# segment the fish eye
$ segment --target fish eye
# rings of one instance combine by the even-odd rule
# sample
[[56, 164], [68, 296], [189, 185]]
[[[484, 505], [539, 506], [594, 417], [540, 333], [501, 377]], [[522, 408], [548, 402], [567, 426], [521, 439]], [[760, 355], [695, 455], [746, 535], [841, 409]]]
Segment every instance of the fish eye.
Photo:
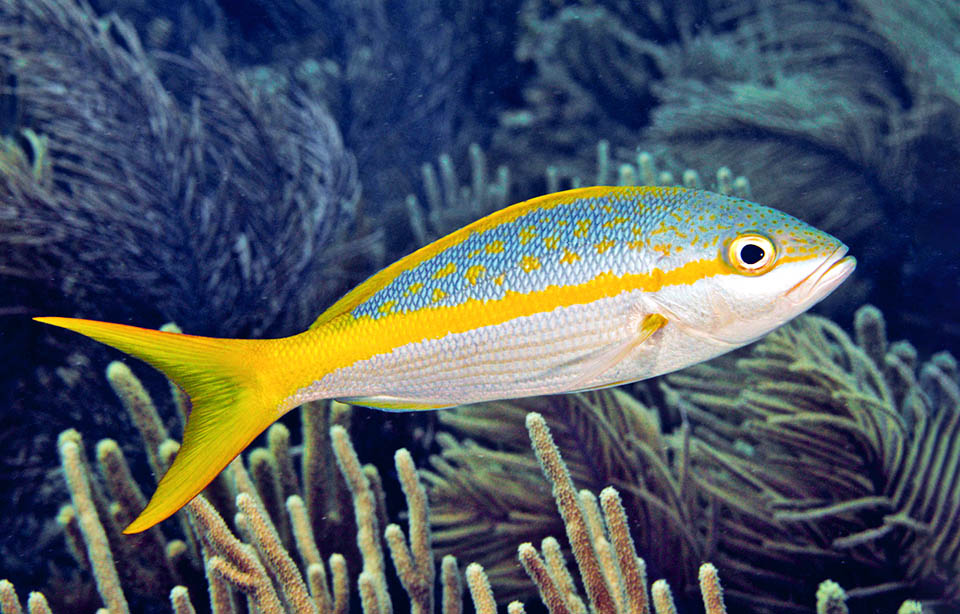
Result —
[[739, 272], [750, 275], [757, 275], [765, 273], [771, 269], [775, 261], [776, 252], [774, 244], [768, 237], [755, 233], [750, 233], [737, 236], [729, 245], [727, 252], [727, 261]]

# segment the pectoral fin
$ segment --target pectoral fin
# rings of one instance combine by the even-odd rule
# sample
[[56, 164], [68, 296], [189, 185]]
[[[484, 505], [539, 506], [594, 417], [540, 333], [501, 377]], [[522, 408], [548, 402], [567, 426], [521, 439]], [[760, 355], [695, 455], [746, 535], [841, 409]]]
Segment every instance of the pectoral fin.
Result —
[[584, 371], [571, 388], [573, 390], [588, 390], [593, 388], [588, 383], [620, 362], [655, 333], [666, 325], [668, 321], [666, 317], [658, 313], [654, 313], [646, 316], [638, 327], [636, 336], [630, 338], [605, 350], [584, 365]]

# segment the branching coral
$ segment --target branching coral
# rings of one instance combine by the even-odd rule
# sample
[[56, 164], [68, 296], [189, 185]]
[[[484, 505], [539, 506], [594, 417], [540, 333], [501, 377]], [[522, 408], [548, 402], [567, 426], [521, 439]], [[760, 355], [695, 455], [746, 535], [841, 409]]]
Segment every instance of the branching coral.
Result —
[[[650, 400], [662, 395], [665, 409], [658, 413], [620, 390], [476, 406], [441, 415], [441, 422], [463, 439], [440, 433], [443, 454], [432, 459], [433, 471], [424, 475], [430, 486], [435, 543], [440, 551], [456, 550], [483, 564], [498, 591], [516, 596], [527, 589], [510, 564], [515, 540], [538, 542], [563, 528], [538, 477], [538, 467], [523, 445], [523, 419], [531, 408], [543, 414], [567, 460], [575, 484], [594, 490], [612, 484], [622, 495], [638, 550], [656, 575], [664, 575], [686, 595], [692, 589], [688, 581], [701, 560], [714, 560], [724, 572], [728, 600], [742, 606], [801, 611], [820, 581], [830, 577], [849, 587], [848, 597], [871, 604], [909, 595], [956, 604], [957, 596], [956, 494], [960, 454], [953, 450], [960, 408], [955, 361], [945, 353], [916, 369], [916, 352], [905, 343], [887, 345], [880, 312], [864, 307], [857, 320], [857, 344], [828, 320], [808, 315], [746, 351], [670, 376], [660, 392], [640, 384], [636, 392]], [[658, 416], [686, 416], [690, 420], [664, 434]]]
[[[960, 109], [957, 102], [960, 14], [954, 4], [932, 0], [892, 4], [878, 0], [848, 2], [650, 2], [635, 6], [611, 1], [561, 4], [527, 0], [522, 8], [516, 54], [532, 65], [532, 76], [523, 82], [524, 102], [502, 116], [489, 151], [509, 164], [521, 193], [534, 193], [540, 167], [554, 163], [565, 176], [590, 177], [592, 145], [599, 137], [610, 141], [614, 159], [629, 159], [636, 144], [670, 167], [714, 170], [720, 160], [753, 179], [756, 199], [782, 209], [843, 238], [860, 258], [860, 294], [855, 301], [849, 287], [842, 290], [850, 302], [874, 301], [884, 306], [897, 330], [910, 326], [916, 340], [928, 348], [945, 334], [956, 340], [960, 330], [955, 312], [939, 306], [955, 304], [955, 287], [931, 280], [928, 270], [956, 271], [957, 249], [937, 228], [955, 216], [946, 204], [956, 201], [955, 175]], [[922, 315], [913, 306], [939, 296]]]
[[430, 163], [424, 163], [421, 168], [426, 207], [425, 213], [416, 195], [408, 194], [405, 204], [411, 230], [416, 245], [423, 245], [457, 228], [504, 207], [509, 204], [510, 184], [509, 170], [505, 165], [498, 166], [494, 180], [488, 176], [486, 155], [480, 146], [473, 142], [469, 149], [471, 173], [469, 185], [461, 185], [452, 159], [447, 153], [440, 156], [436, 167]]
[[434, 470], [423, 475], [430, 487], [435, 544], [438, 550], [481, 562], [500, 593], [515, 596], [529, 591], [527, 583], [517, 575], [512, 556], [517, 540], [537, 543], [564, 530], [541, 478], [539, 466], [527, 450], [524, 422], [527, 411], [536, 410], [544, 415], [578, 487], [598, 491], [610, 484], [620, 491], [633, 518], [638, 548], [657, 575], [666, 575], [671, 584], [681, 587], [708, 553], [693, 531], [695, 517], [703, 515], [693, 499], [694, 491], [676, 475], [682, 474], [682, 459], [670, 454], [668, 442], [660, 430], [658, 415], [626, 392], [615, 390], [470, 406], [440, 416], [441, 423], [470, 439], [460, 442], [444, 432], [437, 436], [444, 453], [430, 460]]
[[590, 146], [599, 137], [609, 139], [616, 147], [635, 143], [637, 131], [644, 126], [655, 101], [652, 86], [662, 75], [651, 54], [663, 43], [677, 40], [685, 29], [704, 15], [699, 2], [679, 3], [649, 2], [638, 5], [604, 2], [565, 6], [528, 0], [520, 13], [521, 34], [518, 38], [516, 53], [518, 59], [534, 64], [535, 74], [524, 85], [524, 107], [501, 115], [500, 127], [493, 139], [493, 152], [506, 158], [529, 160], [531, 156], [540, 157], [541, 164], [518, 169], [519, 184], [529, 186], [532, 172], [548, 163], [559, 164], [573, 174], [584, 175]]
[[[511, 204], [513, 188], [509, 167], [500, 164], [492, 177], [488, 170], [487, 156], [478, 144], [474, 143], [469, 146], [470, 171], [468, 184], [461, 184], [455, 164], [449, 155], [442, 154], [435, 165], [427, 162], [421, 166], [423, 201], [414, 194], [408, 194], [405, 203], [405, 211], [413, 242], [411, 248], [423, 245], [466, 224]], [[681, 185], [692, 188], [705, 188], [746, 198], [750, 197], [750, 181], [744, 176], [734, 177], [731, 169], [722, 166], [717, 169], [715, 181], [704, 183], [696, 170], [658, 169], [653, 156], [643, 150], [630, 155], [622, 151], [612, 152], [609, 141], [601, 140], [596, 143], [593, 175], [576, 175], [576, 169], [553, 163], [543, 169], [542, 182], [547, 193], [589, 185]]]
[[[402, 583], [421, 613], [432, 613], [433, 567], [425, 494], [408, 451], [401, 450], [396, 453], [396, 466], [410, 509], [409, 545], [402, 529], [394, 523], [381, 532], [385, 523], [379, 475], [371, 466], [361, 466], [344, 428], [347, 416], [345, 406], [334, 403], [332, 410], [316, 403], [302, 410], [306, 423], [301, 476], [294, 470], [286, 427], [276, 423], [267, 438], [270, 447], [251, 450], [247, 466], [238, 458], [220, 478], [178, 515], [185, 540], [167, 540], [158, 526], [140, 535], [126, 536], [119, 532], [143, 504], [143, 497], [126, 466], [125, 458], [113, 441], [105, 440], [98, 445], [99, 476], [85, 458], [80, 434], [70, 430], [61, 435], [60, 452], [73, 503], [61, 512], [60, 520], [72, 552], [95, 579], [102, 599], [112, 612], [130, 611], [131, 600], [158, 597], [168, 590], [175, 613], [193, 611], [190, 593], [202, 592], [197, 566], [204, 568], [212, 612], [239, 612], [236, 590], [246, 595], [259, 611], [346, 614], [349, 601], [349, 561], [361, 556], [365, 567], [357, 579], [365, 614], [388, 614], [391, 610], [381, 543], [387, 543]], [[153, 401], [127, 367], [113, 362], [107, 374], [129, 412], [136, 414], [148, 452], [160, 471], [165, 470], [177, 448], [157, 418]], [[445, 604], [460, 598], [455, 560], [444, 562]], [[9, 582], [3, 585], [3, 613], [18, 611], [19, 604]], [[353, 494], [352, 501], [336, 474], [334, 455]], [[355, 511], [357, 530], [345, 517], [350, 508]], [[301, 478], [313, 485], [304, 492], [297, 485]], [[235, 511], [230, 525], [223, 519]], [[282, 527], [292, 528], [284, 538]], [[190, 585], [173, 587], [176, 581]]]
[[668, 377], [667, 396], [686, 411], [695, 425], [691, 459], [693, 480], [719, 500], [726, 513], [718, 520], [717, 564], [739, 559], [744, 583], [731, 576], [729, 594], [746, 595], [761, 586], [776, 594], [804, 590], [793, 573], [772, 574], [783, 559], [819, 571], [851, 587], [847, 595], [859, 598], [909, 592], [955, 604], [960, 600], [960, 547], [957, 540], [960, 518], [956, 493], [960, 491], [960, 458], [956, 434], [960, 424], [960, 402], [955, 359], [943, 353], [917, 368], [913, 351], [903, 343], [887, 346], [881, 314], [869, 306], [857, 314], [858, 345], [830, 321], [811, 316], [775, 333], [754, 347], [750, 356], [726, 359]]
[[[235, 461], [217, 483], [180, 512], [186, 539], [166, 542], [158, 527], [134, 538], [118, 534], [129, 516], [128, 504], [143, 501], [116, 444], [107, 440], [98, 445], [99, 470], [108, 488], [104, 491], [84, 456], [81, 436], [72, 430], [61, 435], [60, 454], [74, 504], [61, 513], [61, 524], [74, 553], [96, 579], [101, 597], [112, 611], [129, 611], [128, 591], [169, 592], [170, 605], [177, 614], [195, 611], [190, 595], [203, 584], [168, 586], [197, 576], [195, 566], [202, 560], [212, 612], [237, 612], [237, 590], [259, 611], [347, 614], [349, 574], [346, 558], [334, 552], [325, 567], [320, 551], [349, 544], [342, 539], [353, 535], [364, 566], [355, 580], [364, 614], [390, 614], [393, 598], [387, 590], [384, 542], [415, 614], [434, 613], [434, 562], [427, 495], [409, 452], [402, 449], [395, 454], [395, 466], [409, 509], [409, 531], [391, 523], [381, 532], [385, 519], [378, 471], [361, 465], [343, 425], [330, 427], [331, 446], [319, 441], [304, 442], [314, 453], [333, 452], [351, 494], [357, 530], [330, 532], [327, 542], [318, 541], [313, 526], [327, 519], [311, 518], [299, 492], [286, 498], [285, 510], [272, 497], [284, 484], [296, 491], [288, 434], [282, 425], [274, 425], [269, 447], [251, 452], [250, 467], [262, 467], [251, 476], [241, 458]], [[527, 463], [547, 477], [567, 535], [588, 600], [580, 597], [558, 541], [547, 535], [539, 552], [531, 543], [511, 544], [551, 614], [585, 613], [588, 607], [599, 614], [649, 613], [672, 614], [677, 611], [668, 582], [662, 579], [647, 587], [647, 567], [637, 550], [619, 491], [607, 486], [597, 499], [589, 490], [577, 490], [545, 418], [537, 412], [522, 415], [537, 460]], [[659, 443], [661, 450], [647, 449], [645, 462], [657, 463], [657, 455], [666, 453], [655, 415], [638, 404], [625, 413], [603, 413], [604, 395], [607, 409], [623, 409], [631, 397], [620, 391], [590, 394], [598, 405], [572, 412], [572, 430], [586, 434], [581, 450], [571, 446], [577, 466], [591, 462], [608, 469], [622, 462], [623, 449], [605, 457], [577, 458], [595, 437], [615, 442], [618, 433], [637, 433], [632, 445], [648, 447], [646, 440]], [[139, 391], [131, 375], [115, 365], [109, 370], [129, 410], [140, 412], [142, 425], [151, 425], [152, 401]], [[460, 614], [461, 587], [455, 558], [446, 554], [441, 564], [441, 611], [445, 614]], [[724, 598], [715, 566], [689, 561], [699, 567], [699, 592], [708, 614], [725, 613]], [[491, 614], [497, 610], [488, 577], [480, 564], [470, 564], [465, 573], [476, 611]], [[818, 612], [846, 611], [847, 594], [834, 583], [823, 583], [818, 594]], [[4, 614], [23, 612], [11, 583], [0, 581], [0, 608]], [[208, 498], [223, 497], [223, 489], [233, 501], [225, 506], [236, 511], [231, 528]], [[178, 445], [169, 439], [155, 446], [160, 469], [167, 466]], [[27, 603], [31, 614], [50, 612], [45, 597], [35, 592]], [[863, 340], [881, 340], [875, 321], [861, 326]], [[714, 550], [742, 575], [743, 565], [721, 547]], [[502, 453], [490, 465], [508, 464], [521, 456]], [[700, 477], [695, 438], [690, 475]], [[920, 612], [918, 603], [906, 602], [900, 612]], [[436, 486], [446, 482], [435, 474], [421, 473]], [[279, 529], [281, 517], [292, 530], [285, 539]], [[460, 419], [480, 432], [481, 420]], [[669, 539], [669, 518], [665, 518], [667, 530], [651, 539]], [[512, 602], [507, 611], [524, 612], [520, 602]], [[593, 433], [576, 423], [593, 420]], [[303, 412], [329, 414], [319, 407], [309, 407]], [[952, 364], [943, 356], [937, 361], [945, 368]], [[531, 518], [521, 509], [514, 520]], [[641, 504], [633, 509], [650, 514]], [[586, 396], [571, 396], [581, 404]]]
[[192, 58], [172, 58], [177, 78], [192, 84], [192, 96], [180, 102], [166, 89], [132, 27], [115, 17], [97, 18], [86, 5], [64, 0], [0, 3], [0, 64], [19, 108], [19, 127], [26, 129], [20, 164], [7, 155], [0, 178], [5, 213], [0, 216], [0, 243], [4, 246], [0, 272], [11, 286], [23, 279], [50, 285], [49, 294], [62, 297], [61, 310], [81, 309], [88, 316], [116, 313], [162, 314], [196, 331], [261, 335], [265, 331], [306, 325], [326, 292], [322, 250], [345, 225], [359, 192], [354, 161], [343, 146], [335, 123], [318, 102], [260, 98], [216, 53], [197, 52]]

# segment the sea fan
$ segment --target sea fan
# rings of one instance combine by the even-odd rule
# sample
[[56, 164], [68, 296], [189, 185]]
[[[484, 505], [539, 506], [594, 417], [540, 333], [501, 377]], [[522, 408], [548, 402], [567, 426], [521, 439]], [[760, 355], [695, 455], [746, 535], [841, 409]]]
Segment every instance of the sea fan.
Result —
[[216, 54], [198, 52], [191, 58], [165, 58], [194, 93], [179, 101], [162, 83], [132, 28], [118, 18], [96, 18], [85, 5], [63, 0], [0, 3], [0, 60], [18, 109], [18, 128], [28, 128], [45, 139], [43, 151], [30, 140], [23, 159], [44, 159], [50, 170], [42, 179], [21, 166], [7, 165], [0, 177], [5, 213], [0, 217], [1, 273], [11, 286], [26, 278], [60, 299], [56, 303], [20, 297], [27, 305], [88, 316], [135, 315], [143, 324], [159, 317], [176, 321], [192, 332], [259, 336], [268, 331], [291, 331], [308, 323], [333, 285], [325, 282], [323, 255], [337, 231], [344, 231], [359, 193], [353, 158], [343, 147], [336, 125], [321, 105], [306, 100], [268, 99], [237, 79], [231, 68]]
[[[538, 541], [561, 526], [534, 459], [524, 448], [524, 415], [534, 409], [545, 416], [579, 489], [612, 483], [622, 494], [638, 552], [656, 574], [667, 575], [682, 591], [701, 560], [715, 560], [724, 572], [727, 597], [743, 607], [800, 612], [819, 583], [828, 577], [848, 587], [848, 595], [868, 608], [910, 595], [953, 604], [960, 602], [956, 578], [960, 576], [960, 499], [960, 453], [957, 449], [960, 411], [956, 360], [943, 353], [918, 368], [915, 351], [905, 343], [888, 344], [878, 310], [864, 307], [857, 319], [857, 344], [828, 319], [806, 315], [751, 348], [669, 376], [659, 392], [640, 384], [646, 404], [619, 390], [473, 406], [439, 416], [451, 433], [437, 435], [444, 452], [432, 460], [434, 471], [428, 475], [435, 546], [443, 552], [456, 550], [484, 564], [497, 590], [513, 595], [527, 588], [512, 562], [511, 541]], [[673, 426], [662, 430], [659, 415]], [[687, 415], [691, 429], [678, 419]]]

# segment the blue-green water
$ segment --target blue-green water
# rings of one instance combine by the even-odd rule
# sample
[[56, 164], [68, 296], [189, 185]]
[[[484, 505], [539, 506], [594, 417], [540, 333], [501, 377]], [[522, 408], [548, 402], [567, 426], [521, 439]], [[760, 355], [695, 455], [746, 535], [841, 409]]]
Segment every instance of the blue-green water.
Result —
[[[759, 612], [768, 600], [812, 611], [816, 585], [831, 577], [851, 592], [851, 612], [892, 612], [908, 597], [960, 608], [960, 557], [944, 527], [957, 528], [956, 431], [948, 417], [960, 411], [956, 365], [945, 353], [960, 353], [960, 191], [960, 9], [949, 0], [810, 2], [724, 1], [563, 3], [538, 0], [264, 0], [161, 3], [108, 0], [80, 6], [68, 0], [0, 1], [0, 284], [0, 491], [0, 576], [13, 580], [21, 597], [42, 589], [61, 610], [93, 611], [100, 605], [90, 574], [77, 568], [55, 519], [68, 497], [55, 444], [61, 430], [77, 428], [92, 459], [98, 439], [116, 439], [147, 494], [154, 486], [141, 440], [103, 375], [118, 353], [29, 321], [36, 314], [84, 317], [155, 327], [172, 321], [191, 334], [265, 338], [299, 332], [344, 292], [396, 258], [501, 206], [559, 189], [591, 184], [684, 184], [738, 194], [793, 214], [843, 240], [860, 263], [854, 276], [815, 310], [848, 331], [886, 383], [856, 390], [886, 400], [898, 417], [871, 430], [871, 445], [854, 437], [837, 450], [838, 466], [857, 466], [858, 497], [826, 488], [804, 504], [817, 509], [857, 500], [854, 510], [796, 527], [791, 543], [763, 562], [769, 577], [717, 563], [731, 609]], [[395, 415], [356, 409], [350, 433], [361, 459], [381, 469], [391, 520], [406, 506], [393, 471], [393, 450], [407, 446], [420, 468], [443, 449], [434, 433], [471, 434], [431, 414]], [[700, 611], [691, 587], [699, 560], [640, 552], [684, 595], [683, 611]], [[673, 392], [654, 382], [626, 390], [654, 409], [668, 435], [682, 424]], [[131, 360], [172, 433], [179, 423], [165, 380]], [[757, 434], [716, 428], [706, 411], [689, 415], [694, 435], [715, 446], [719, 431], [742, 452]], [[749, 395], [794, 376], [754, 377], [729, 360], [717, 367]], [[854, 313], [866, 303], [883, 312], [883, 348], [870, 344], [868, 324], [855, 328]], [[165, 611], [168, 588], [128, 587], [134, 609]], [[689, 521], [694, 553], [715, 555], [706, 522]], [[711, 502], [705, 489], [689, 508], [716, 507], [718, 517], [737, 517], [736, 505]], [[562, 452], [569, 462], [602, 454], [582, 441]], [[495, 594], [522, 596], [535, 611], [536, 592], [494, 583]], [[623, 474], [596, 472], [597, 485], [630, 490]], [[920, 468], [940, 473], [913, 476], [916, 497], [904, 496], [902, 473]], [[821, 378], [822, 404], [802, 409], [824, 412], [839, 388]], [[634, 540], [653, 549], [649, 526], [635, 518]], [[298, 456], [302, 425], [294, 414], [286, 418]], [[506, 439], [527, 449], [520, 420]], [[750, 525], [740, 540], [762, 539], [767, 528]], [[844, 375], [865, 383], [864, 368], [851, 363]], [[883, 532], [853, 547], [845, 537]], [[728, 428], [750, 428], [746, 409]], [[737, 561], [734, 538], [719, 549]], [[390, 585], [401, 610], [406, 593]], [[683, 447], [664, 452], [673, 464]], [[169, 539], [181, 528], [164, 526]]]

